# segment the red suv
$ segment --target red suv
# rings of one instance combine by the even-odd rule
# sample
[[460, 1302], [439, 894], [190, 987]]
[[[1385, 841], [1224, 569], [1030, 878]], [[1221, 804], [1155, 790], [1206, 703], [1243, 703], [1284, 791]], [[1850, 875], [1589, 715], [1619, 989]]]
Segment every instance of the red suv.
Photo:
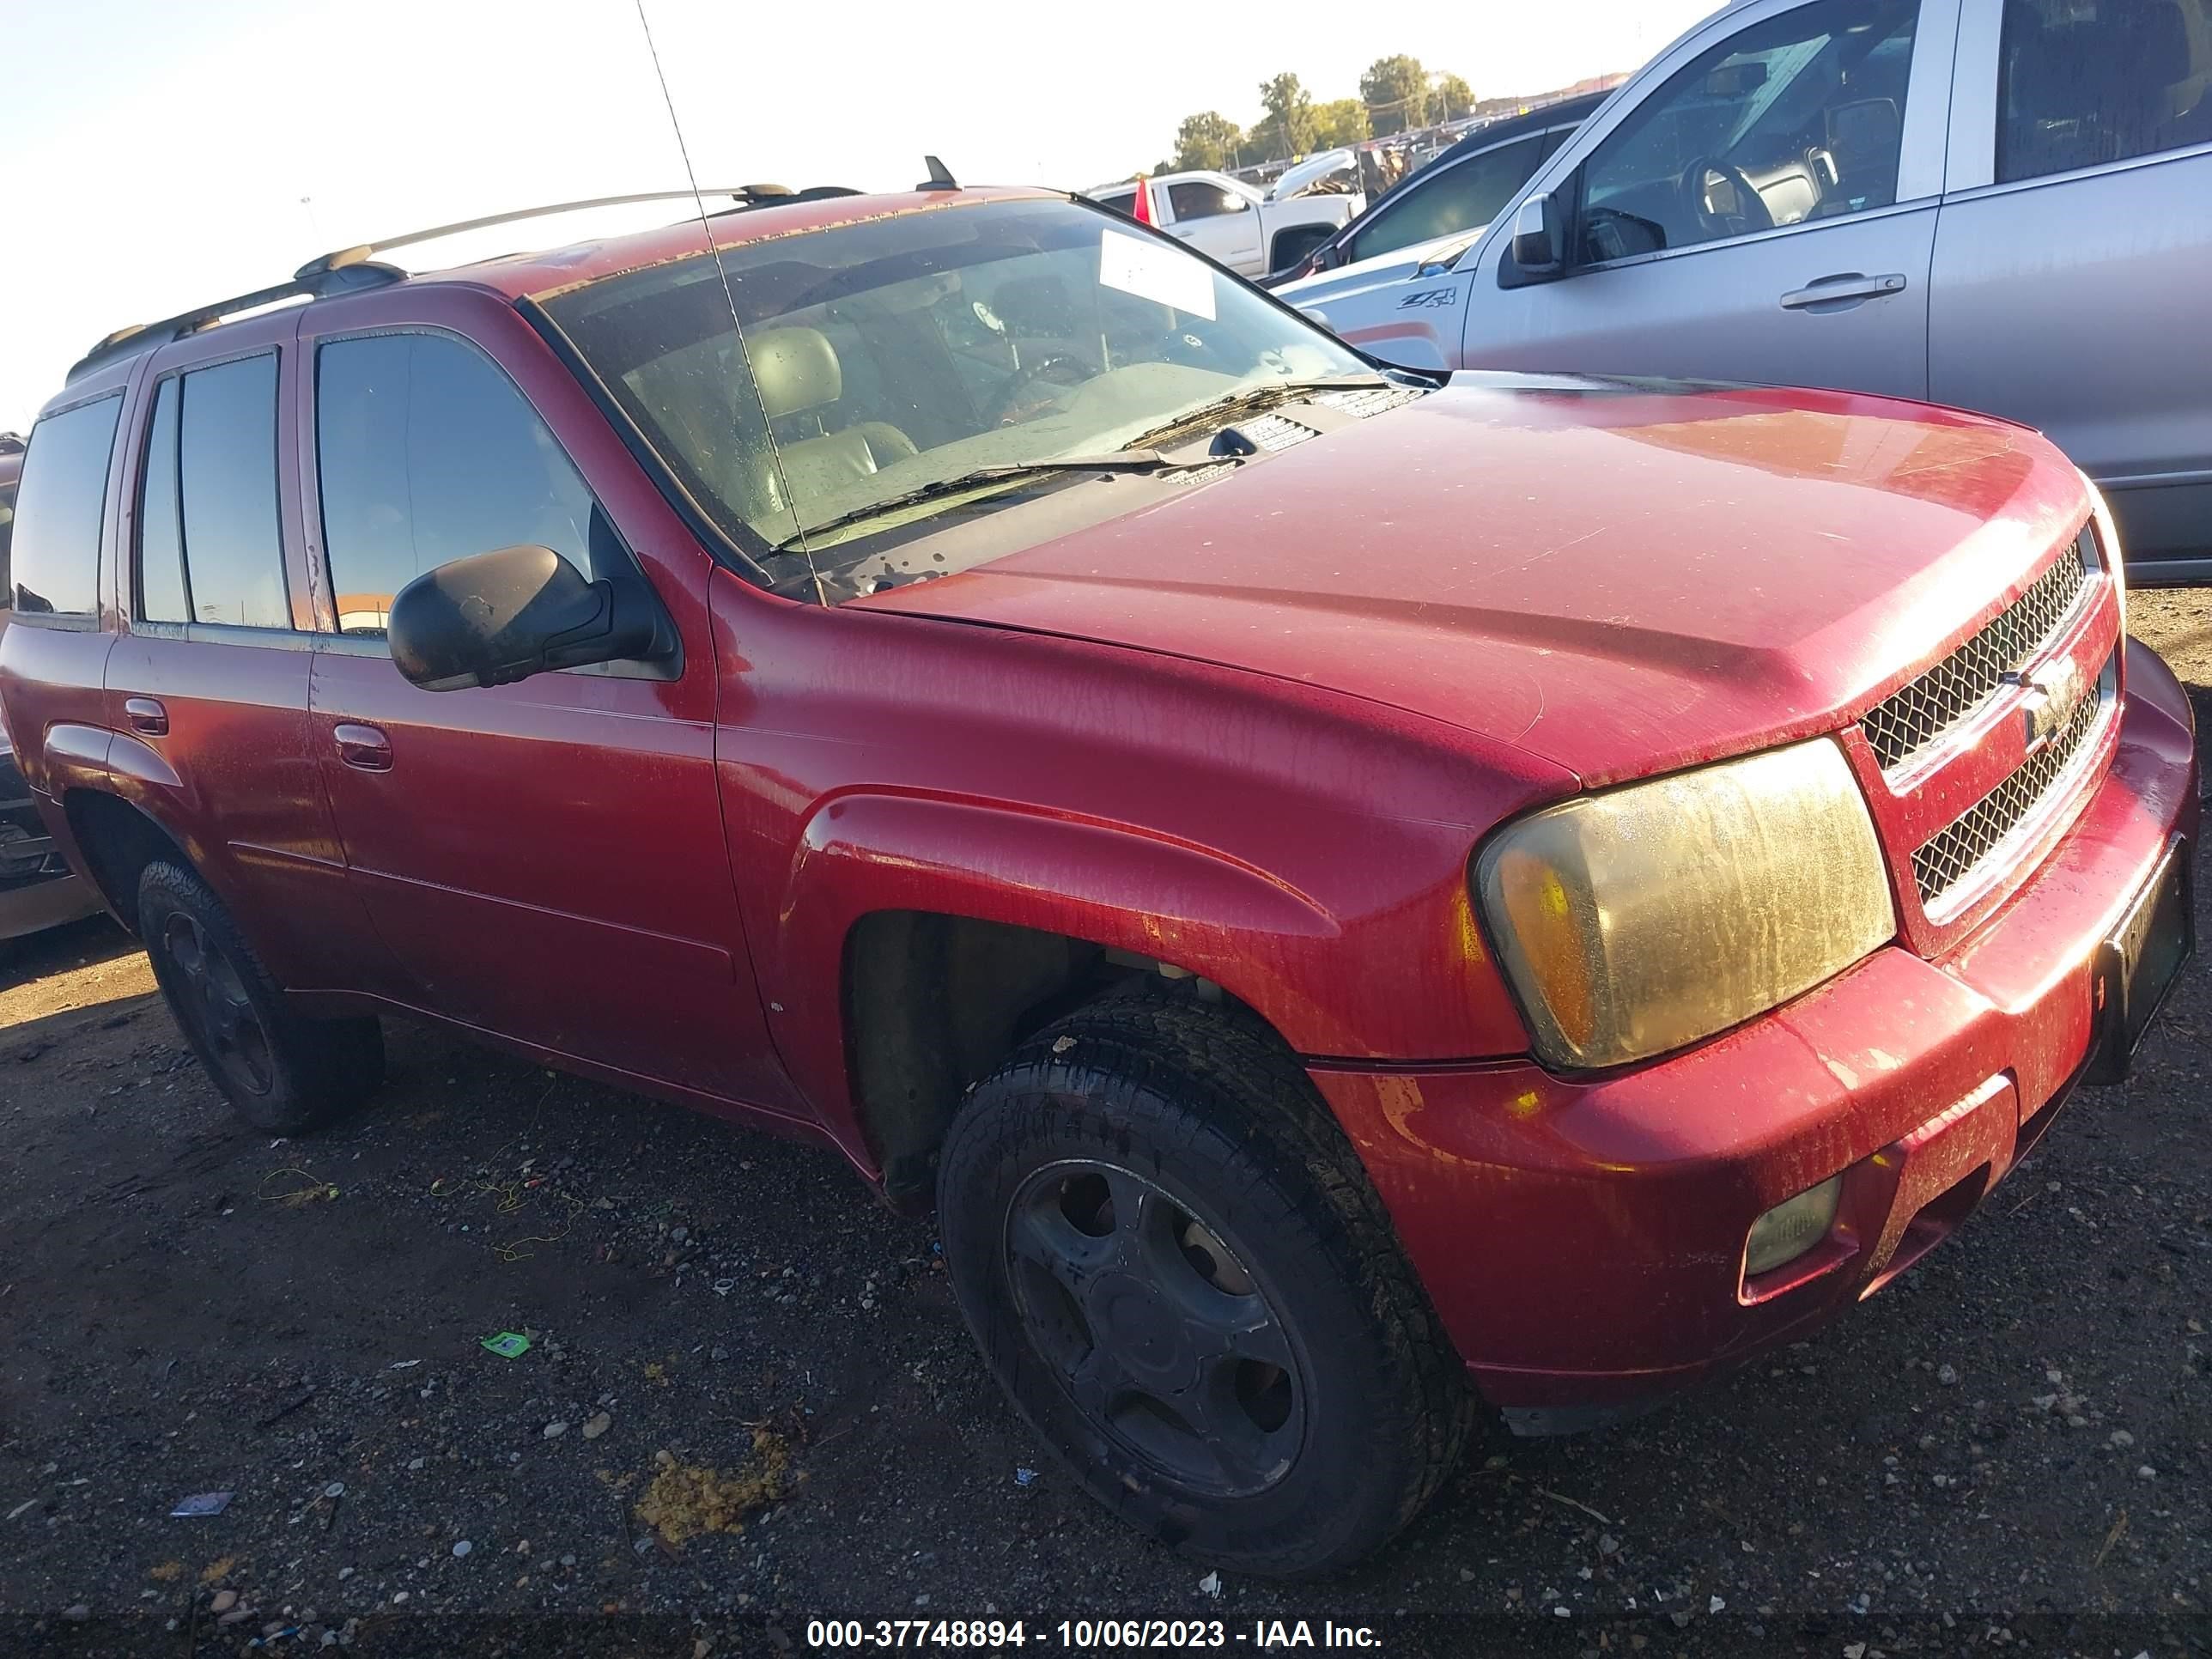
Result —
[[1524, 1433], [1603, 1422], [1809, 1328], [1881, 1286], [1950, 1231], [2044, 1132], [2075, 1084], [2115, 1077], [2188, 952], [2197, 768], [2188, 703], [2159, 658], [2125, 639], [2119, 547], [2094, 489], [2047, 441], [2000, 421], [1842, 394], [1385, 370], [1176, 243], [1061, 195], [949, 187], [884, 197], [771, 197], [663, 231], [412, 276], [353, 249], [277, 288], [103, 342], [31, 435], [0, 693], [52, 830], [139, 937], [209, 1076], [263, 1130], [308, 1130], [374, 1086], [383, 1013], [435, 1018], [543, 1061], [832, 1146], [896, 1205], [936, 1208], [957, 1294], [988, 1363], [1038, 1431], [1106, 1504], [1163, 1538], [1253, 1571], [1315, 1571], [1351, 1561], [1402, 1527], [1452, 1469], [1482, 1405]]

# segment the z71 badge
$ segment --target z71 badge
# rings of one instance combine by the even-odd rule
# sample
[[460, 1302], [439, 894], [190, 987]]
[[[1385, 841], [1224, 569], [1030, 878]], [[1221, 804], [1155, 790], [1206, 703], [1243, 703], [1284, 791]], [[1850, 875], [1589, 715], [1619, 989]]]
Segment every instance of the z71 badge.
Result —
[[1457, 290], [1453, 285], [1442, 288], [1423, 290], [1410, 294], [1401, 299], [1398, 308], [1441, 308], [1456, 306]]

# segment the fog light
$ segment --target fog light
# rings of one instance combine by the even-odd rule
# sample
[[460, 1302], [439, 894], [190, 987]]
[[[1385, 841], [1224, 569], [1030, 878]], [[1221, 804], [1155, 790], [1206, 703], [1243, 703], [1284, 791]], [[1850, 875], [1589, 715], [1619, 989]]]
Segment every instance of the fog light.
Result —
[[1753, 1223], [1748, 1237], [1744, 1268], [1747, 1279], [1767, 1273], [1801, 1256], [1825, 1237], [1834, 1221], [1843, 1183], [1840, 1174], [1766, 1212]]

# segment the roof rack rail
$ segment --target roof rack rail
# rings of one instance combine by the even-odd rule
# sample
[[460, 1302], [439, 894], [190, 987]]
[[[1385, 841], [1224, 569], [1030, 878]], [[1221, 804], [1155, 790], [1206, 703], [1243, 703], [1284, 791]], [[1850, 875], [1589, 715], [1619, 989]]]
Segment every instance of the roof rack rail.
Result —
[[[817, 191], [795, 192], [780, 185], [755, 184], [738, 186], [632, 193], [556, 204], [457, 222], [329, 252], [312, 260], [295, 275], [298, 279], [356, 266], [385, 252], [464, 233], [574, 211], [665, 201], [691, 201], [702, 197], [730, 198], [744, 207], [762, 206], [801, 196], [814, 197]], [[822, 187], [822, 193], [845, 193], [841, 187]]]
[[758, 184], [731, 187], [634, 193], [556, 204], [450, 223], [330, 252], [304, 264], [289, 282], [219, 301], [151, 324], [132, 325], [105, 337], [70, 368], [66, 380], [72, 383], [97, 367], [161, 346], [222, 321], [228, 316], [293, 297], [322, 298], [402, 281], [408, 272], [374, 258], [381, 252], [463, 233], [574, 211], [662, 201], [692, 201], [702, 197], [728, 198], [738, 204], [738, 210], [788, 201], [812, 200], [860, 192], [843, 186], [817, 186], [797, 191], [778, 185]]
[[307, 270], [291, 281], [219, 301], [153, 323], [129, 325], [102, 338], [67, 372], [66, 383], [72, 383], [96, 368], [155, 349], [223, 320], [228, 316], [297, 296], [323, 297], [330, 294], [380, 286], [400, 279], [406, 274], [394, 267], [364, 261], [323, 272]]

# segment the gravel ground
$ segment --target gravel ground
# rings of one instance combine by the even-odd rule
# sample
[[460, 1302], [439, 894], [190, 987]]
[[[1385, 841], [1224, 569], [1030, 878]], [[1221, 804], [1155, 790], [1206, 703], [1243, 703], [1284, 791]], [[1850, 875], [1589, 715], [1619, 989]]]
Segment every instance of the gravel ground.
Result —
[[[0, 1650], [185, 1654], [345, 1642], [356, 1651], [695, 1654], [805, 1650], [811, 1619], [1024, 1620], [1029, 1645], [1059, 1649], [1062, 1619], [1221, 1620], [1230, 1649], [1348, 1625], [1397, 1652], [1926, 1654], [1991, 1650], [2115, 1655], [2212, 1652], [2212, 1185], [2203, 1115], [2212, 991], [2194, 966], [2126, 1088], [2084, 1095], [1970, 1226], [1894, 1288], [1809, 1341], [1658, 1415], [1595, 1438], [1484, 1445], [1426, 1517], [1369, 1568], [1320, 1586], [1221, 1579], [1114, 1524], [1043, 1459], [969, 1352], [927, 1225], [881, 1211], [836, 1160], [394, 1025], [391, 1085], [356, 1122], [313, 1141], [270, 1143], [236, 1125], [186, 1055], [136, 949], [103, 921], [49, 935], [0, 969]], [[2132, 626], [2177, 664], [2212, 718], [2212, 592], [2136, 596]], [[211, 1489], [235, 1494], [219, 1516], [172, 1518], [178, 1500]], [[502, 1330], [531, 1339], [512, 1359], [479, 1345]]]

